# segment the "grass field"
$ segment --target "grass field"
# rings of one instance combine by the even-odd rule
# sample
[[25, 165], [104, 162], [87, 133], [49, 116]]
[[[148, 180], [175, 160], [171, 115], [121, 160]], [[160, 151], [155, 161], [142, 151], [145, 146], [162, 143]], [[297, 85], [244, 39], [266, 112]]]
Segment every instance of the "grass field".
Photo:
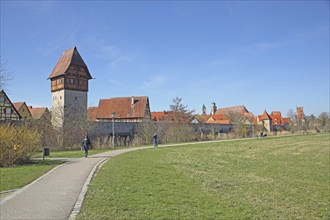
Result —
[[[71, 151], [51, 151], [50, 156], [47, 156], [45, 161], [33, 160], [27, 164], [19, 165], [12, 167], [0, 167], [0, 192], [20, 188], [31, 182], [39, 177], [56, 166], [63, 163], [62, 161], [47, 160], [47, 158], [75, 158], [84, 157], [84, 151], [80, 150], [73, 150]], [[91, 155], [108, 151], [113, 150], [114, 149], [93, 149], [89, 150], [89, 155]], [[32, 158], [42, 158], [42, 153], [38, 153]], [[115, 149], [121, 149], [120, 147]]]
[[151, 149], [127, 153], [111, 159], [103, 166], [91, 183], [81, 211], [77, 219], [245, 219], [330, 219], [330, 149], [329, 134], [317, 135], [282, 137], [233, 141], [165, 148]]
[[17, 166], [5, 168], [0, 168], [0, 192], [8, 190], [17, 189], [22, 187], [26, 185], [39, 177], [56, 166], [64, 162], [59, 161], [51, 161], [47, 160], [43, 161], [41, 160], [37, 160], [39, 161], [32, 161], [29, 163], [21, 166]]

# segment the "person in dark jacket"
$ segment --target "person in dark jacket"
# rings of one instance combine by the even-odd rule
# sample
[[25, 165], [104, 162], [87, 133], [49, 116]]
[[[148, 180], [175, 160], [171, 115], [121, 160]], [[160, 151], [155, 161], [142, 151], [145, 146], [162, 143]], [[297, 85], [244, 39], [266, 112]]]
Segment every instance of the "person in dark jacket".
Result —
[[88, 151], [91, 145], [91, 142], [87, 135], [83, 138], [85, 139], [82, 141], [82, 147], [84, 148], [85, 152], [85, 157], [89, 156], [88, 155]]
[[153, 137], [153, 141], [155, 149], [157, 146], [158, 148], [158, 137], [156, 133], [155, 133]]

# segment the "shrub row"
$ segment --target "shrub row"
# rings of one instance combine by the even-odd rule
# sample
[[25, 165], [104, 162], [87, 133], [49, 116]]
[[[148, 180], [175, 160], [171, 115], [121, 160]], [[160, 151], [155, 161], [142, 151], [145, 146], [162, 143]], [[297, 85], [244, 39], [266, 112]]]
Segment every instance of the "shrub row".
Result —
[[2, 167], [7, 166], [11, 166], [15, 164], [19, 164], [26, 161], [39, 149], [41, 137], [39, 132], [26, 126], [0, 125], [0, 166]]

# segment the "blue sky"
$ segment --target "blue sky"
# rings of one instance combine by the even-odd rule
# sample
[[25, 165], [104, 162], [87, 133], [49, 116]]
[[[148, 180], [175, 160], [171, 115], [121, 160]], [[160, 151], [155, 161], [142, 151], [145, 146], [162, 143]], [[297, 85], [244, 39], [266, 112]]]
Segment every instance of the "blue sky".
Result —
[[142, 1], [1, 1], [1, 56], [6, 62], [6, 69], [14, 76], [7, 87], [9, 97], [13, 102], [24, 101], [29, 105], [51, 107], [50, 81], [47, 79], [64, 50], [76, 46], [88, 67], [94, 79], [90, 81], [89, 106], [96, 106], [101, 98], [132, 96], [149, 96], [152, 111], [168, 110], [173, 98], [180, 97], [185, 105], [199, 113], [204, 103], [209, 113], [211, 102], [216, 102], [218, 108], [240, 105], [244, 105], [257, 116], [265, 111], [281, 111], [285, 116], [290, 108], [295, 111], [296, 106], [304, 106], [305, 114], [313, 114], [317, 116], [322, 112], [329, 111], [329, 1]]

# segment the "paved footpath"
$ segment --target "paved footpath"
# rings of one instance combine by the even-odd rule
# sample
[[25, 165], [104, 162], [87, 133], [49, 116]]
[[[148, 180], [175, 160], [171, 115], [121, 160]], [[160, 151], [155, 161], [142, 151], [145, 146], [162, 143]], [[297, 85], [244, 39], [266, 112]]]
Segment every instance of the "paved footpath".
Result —
[[[26, 220], [31, 219], [35, 220], [39, 219], [46, 220], [54, 220], [75, 219], [75, 214], [78, 213], [84, 197], [87, 190], [87, 186], [98, 165], [107, 159], [126, 152], [144, 149], [153, 147], [149, 146], [150, 147], [134, 148], [130, 148], [106, 152], [90, 156], [87, 158], [81, 158], [73, 159], [57, 167], [32, 183], [13, 193], [0, 201], [0, 220], [13, 219], [17, 220], [22, 219]], [[159, 147], [166, 147], [193, 144], [200, 144], [197, 142], [189, 143], [163, 145]], [[209, 141], [204, 143], [219, 142], [217, 141]]]
[[128, 148], [126, 149], [111, 151], [90, 156], [87, 158], [81, 158], [73, 159], [66, 163], [54, 169], [50, 172], [40, 178], [36, 181], [17, 191], [0, 202], [0, 220], [11, 219], [35, 219], [51, 220], [54, 219], [58, 220], [70, 218], [71, 211], [77, 209], [76, 200], [82, 197], [81, 201], [84, 195], [80, 196], [82, 191], [87, 190], [85, 182], [90, 179], [97, 166], [103, 161], [107, 159], [126, 152], [137, 150], [146, 148]]

